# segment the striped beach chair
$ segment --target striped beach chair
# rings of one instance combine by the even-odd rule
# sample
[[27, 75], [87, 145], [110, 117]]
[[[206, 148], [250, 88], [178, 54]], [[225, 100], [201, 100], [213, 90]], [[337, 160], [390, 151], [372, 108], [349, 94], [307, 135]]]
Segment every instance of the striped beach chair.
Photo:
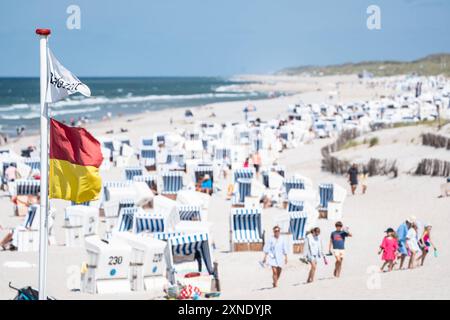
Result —
[[293, 253], [303, 253], [304, 243], [304, 239], [306, 235], [307, 216], [307, 212], [301, 211], [303, 212], [291, 212], [290, 214], [289, 227], [289, 231], [292, 235], [293, 247]]
[[156, 166], [156, 149], [151, 147], [147, 147], [145, 148], [141, 148], [140, 152], [139, 157], [140, 164], [146, 167], [153, 168]]
[[239, 168], [241, 169], [236, 169], [235, 168], [233, 178], [234, 176], [234, 181], [236, 182], [241, 178], [248, 179], [252, 179], [254, 175], [254, 170], [251, 168]]
[[180, 217], [180, 220], [185, 220], [190, 221], [195, 220], [200, 221], [201, 219], [201, 207], [199, 206], [194, 206], [184, 205], [182, 206], [177, 206], [177, 211]]
[[251, 191], [252, 181], [251, 179], [241, 178], [239, 178], [237, 182], [237, 191], [234, 196], [233, 199], [233, 205], [241, 205], [245, 203], [245, 198], [251, 195]]
[[162, 174], [162, 178], [163, 186], [161, 194], [166, 195], [168, 195], [172, 197], [176, 197], [177, 192], [181, 190], [183, 187], [183, 174], [182, 172], [174, 171], [167, 171]]
[[213, 166], [211, 165], [201, 165], [194, 167], [195, 184], [197, 185], [206, 175], [209, 175], [212, 185], [211, 191], [214, 191], [214, 173]]
[[166, 241], [171, 238], [185, 234], [181, 232], [156, 232], [151, 234], [154, 238], [159, 240]]
[[163, 215], [141, 211], [136, 213], [134, 217], [134, 232], [138, 234], [144, 232], [152, 233], [159, 232], [165, 232], [165, 219]]
[[133, 177], [136, 176], [142, 176], [143, 174], [143, 169], [140, 167], [128, 167], [124, 168], [125, 179], [128, 181], [134, 180], [133, 179]]
[[230, 226], [230, 233], [231, 251], [258, 251], [262, 250], [263, 244], [263, 239], [261, 219], [261, 209], [232, 208]]
[[289, 231], [292, 235], [294, 242], [305, 239], [307, 216], [306, 212], [293, 212], [290, 214]]
[[24, 163], [29, 166], [32, 170], [40, 170], [40, 159], [36, 158], [29, 158], [25, 159]]
[[199, 253], [202, 261], [209, 275], [214, 275], [214, 269], [212, 255], [212, 251], [210, 246], [208, 233], [204, 232], [202, 233], [198, 233], [178, 234], [174, 233], [168, 234], [155, 234], [158, 239], [167, 241], [170, 248], [170, 254], [168, 256], [168, 277], [171, 284], [176, 283], [176, 273], [174, 265], [174, 256], [191, 256], [196, 253]]
[[154, 142], [153, 138], [148, 137], [144, 137], [142, 138], [141, 139], [141, 145], [147, 147], [152, 147], [154, 146]]
[[220, 162], [231, 158], [231, 149], [229, 148], [216, 148], [214, 151], [214, 159]]
[[285, 179], [284, 183], [285, 187], [286, 196], [288, 195], [290, 190], [293, 189], [305, 189], [305, 186], [303, 180], [295, 178], [287, 178], [289, 179]]
[[71, 206], [77, 205], [90, 206], [90, 201], [83, 202], [77, 203], [75, 201], [71, 201]]
[[16, 180], [16, 194], [17, 196], [26, 195], [32, 195], [37, 196], [40, 192], [40, 181], [38, 180], [34, 180], [18, 179], [20, 180]]
[[122, 232], [131, 231], [133, 230], [134, 218], [139, 209], [138, 207], [123, 207], [120, 211], [116, 231]]
[[108, 192], [112, 189], [121, 189], [130, 187], [132, 185], [132, 181], [107, 181], [103, 182], [103, 201], [109, 201], [110, 199], [110, 192]]
[[333, 184], [320, 184], [319, 187], [319, 191], [320, 201], [319, 210], [323, 211], [327, 211], [328, 207], [328, 202], [333, 201]]
[[290, 212], [299, 212], [304, 211], [304, 202], [302, 201], [294, 201], [292, 200], [288, 202], [287, 211]]
[[156, 176], [152, 175], [138, 175], [140, 176], [135, 176], [133, 177], [133, 181], [138, 182], [145, 182], [148, 186], [149, 188], [153, 190], [157, 190], [157, 180]]

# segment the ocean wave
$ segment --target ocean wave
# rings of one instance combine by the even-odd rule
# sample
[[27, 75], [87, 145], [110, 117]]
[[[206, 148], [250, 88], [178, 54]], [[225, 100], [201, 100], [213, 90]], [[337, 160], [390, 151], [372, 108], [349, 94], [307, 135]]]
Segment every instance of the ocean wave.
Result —
[[[244, 98], [258, 95], [256, 92], [240, 92], [235, 88], [235, 92], [231, 92], [233, 88], [225, 90], [228, 87], [234, 87], [232, 86], [226, 86], [222, 87], [218, 87], [215, 93], [194, 94], [188, 95], [159, 95], [133, 96], [132, 94], [128, 94], [122, 97], [109, 98], [104, 96], [91, 97], [87, 98], [82, 98], [78, 96], [75, 96], [65, 100], [59, 101], [50, 105], [52, 109], [56, 108], [58, 109], [66, 107], [77, 106], [103, 105], [108, 104], [129, 104], [146, 102], [151, 101], [168, 101], [191, 100], [211, 99], [230, 98]], [[21, 110], [26, 110], [26, 109], [35, 111], [40, 109], [40, 104], [14, 104], [6, 107], [0, 106], [0, 112], [7, 112]], [[222, 90], [227, 92], [221, 92]]]
[[[90, 108], [68, 109], [54, 111], [51, 111], [51, 115], [54, 116], [59, 116], [69, 114], [84, 114], [89, 112], [93, 112], [101, 110], [101, 107], [92, 107], [94, 108]], [[3, 120], [27, 120], [36, 119], [40, 117], [40, 113], [36, 112], [32, 112], [20, 115], [17, 114], [5, 115], [6, 114], [0, 115], [0, 119]]]
[[26, 104], [14, 104], [6, 107], [0, 106], [0, 112], [5, 112], [19, 110], [29, 109], [30, 107], [30, 105]]
[[73, 109], [69, 109], [54, 111], [51, 112], [52, 115], [55, 116], [69, 114], [85, 113], [98, 111], [101, 110], [101, 107], [94, 107], [92, 108], [87, 108]]
[[19, 115], [15, 115], [17, 114], [11, 115], [0, 115], [0, 119], [5, 120], [27, 120], [39, 118], [39, 113], [27, 113], [29, 114]]
[[133, 103], [152, 101], [160, 101], [204, 99], [225, 98], [243, 98], [257, 95], [254, 92], [250, 93], [245, 93], [206, 93], [202, 94], [180, 95], [157, 95], [137, 96], [133, 96], [130, 94], [124, 97], [108, 98], [104, 96], [86, 98], [82, 100], [65, 100], [57, 102], [51, 105], [51, 107], [59, 108], [68, 106], [85, 105], [112, 104]]

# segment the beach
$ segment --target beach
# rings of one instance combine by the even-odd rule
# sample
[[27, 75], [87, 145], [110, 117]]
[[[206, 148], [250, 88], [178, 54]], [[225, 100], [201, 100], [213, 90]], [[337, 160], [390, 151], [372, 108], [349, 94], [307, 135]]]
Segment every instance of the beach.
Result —
[[[258, 263], [262, 258], [262, 252], [229, 252], [229, 222], [230, 202], [225, 200], [226, 181], [220, 181], [221, 192], [214, 194], [210, 200], [208, 220], [213, 224], [211, 231], [214, 237], [216, 248], [213, 255], [219, 266], [222, 299], [258, 299], [263, 300], [286, 299], [450, 299], [450, 252], [446, 248], [450, 240], [450, 218], [450, 197], [438, 198], [443, 177], [415, 176], [409, 173], [416, 163], [404, 163], [411, 160], [411, 154], [417, 154], [417, 161], [429, 154], [447, 161], [450, 157], [450, 151], [415, 145], [410, 139], [420, 137], [421, 133], [436, 129], [421, 125], [405, 128], [384, 129], [376, 135], [388, 136], [381, 145], [370, 151], [379, 156], [400, 160], [403, 164], [398, 177], [378, 176], [368, 178], [368, 192], [362, 196], [360, 188], [355, 196], [349, 194], [344, 202], [342, 223], [350, 228], [354, 236], [347, 240], [342, 275], [338, 280], [333, 278], [334, 257], [328, 257], [329, 265], [319, 265], [317, 279], [313, 284], [305, 284], [309, 267], [301, 262], [297, 255], [292, 255], [283, 271], [278, 288], [271, 288], [271, 271], [267, 268], [261, 268]], [[367, 101], [396, 92], [392, 88], [379, 86], [374, 88], [369, 87], [355, 75], [318, 77], [270, 76], [247, 75], [236, 78], [252, 83], [242, 85], [242, 90], [264, 92], [283, 92], [287, 94], [273, 98], [249, 101], [243, 100], [215, 103], [185, 108], [175, 108], [113, 117], [109, 120], [90, 123], [85, 126], [95, 137], [108, 136], [107, 131], [114, 130], [114, 134], [121, 134], [120, 130], [124, 128], [133, 145], [138, 145], [139, 139], [157, 132], [170, 132], [194, 127], [191, 123], [186, 123], [184, 113], [187, 108], [193, 111], [195, 121], [208, 121], [220, 123], [244, 121], [243, 107], [249, 104], [255, 105], [257, 109], [250, 116], [264, 120], [277, 119], [286, 115], [288, 106], [299, 102], [310, 103], [344, 103], [363, 100]], [[433, 241], [439, 249], [438, 259], [429, 254], [423, 267], [380, 274], [381, 259], [377, 252], [387, 227], [396, 228], [408, 217], [414, 215], [421, 221], [433, 224]], [[71, 291], [76, 284], [81, 263], [86, 260], [85, 248], [68, 248], [64, 246], [63, 224], [65, 201], [51, 200], [57, 210], [55, 225], [57, 244], [49, 246], [48, 263], [48, 294], [60, 299], [142, 299], [157, 298], [144, 293], [96, 295]], [[321, 169], [321, 147], [333, 142], [335, 138], [324, 138], [283, 151], [280, 155], [279, 164], [286, 166], [287, 172], [298, 173], [311, 179], [316, 188], [319, 183], [337, 183], [351, 193], [345, 177], [328, 173]], [[15, 252], [3, 251], [0, 255], [0, 299], [11, 299], [15, 293], [6, 286], [10, 281], [17, 287], [29, 285], [37, 287], [38, 266], [38, 253]], [[0, 225], [5, 229], [0, 231], [0, 236], [4, 235], [7, 229], [16, 226], [22, 219], [13, 215], [13, 205], [5, 193], [0, 198]], [[37, 134], [11, 139], [7, 146], [20, 154], [20, 149], [39, 143]], [[270, 235], [277, 215], [284, 210], [277, 208], [263, 209], [262, 221], [266, 236]], [[324, 246], [328, 247], [329, 233], [334, 230], [334, 222], [327, 220], [319, 220]], [[119, 179], [122, 175], [122, 167], [100, 172], [104, 180]], [[341, 151], [340, 155], [353, 159], [370, 157], [365, 150]], [[389, 139], [389, 131], [391, 136], [412, 137], [397, 140]]]

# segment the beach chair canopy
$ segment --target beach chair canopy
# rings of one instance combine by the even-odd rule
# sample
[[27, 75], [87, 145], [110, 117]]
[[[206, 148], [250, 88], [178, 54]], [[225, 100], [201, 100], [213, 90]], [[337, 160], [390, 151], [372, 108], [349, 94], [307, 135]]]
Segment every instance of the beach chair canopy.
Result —
[[305, 238], [306, 228], [308, 216], [307, 216], [306, 212], [291, 212], [290, 217], [289, 230], [292, 235], [294, 241], [298, 240], [303, 239]]
[[38, 180], [34, 180], [18, 179], [20, 180], [16, 180], [16, 195], [35, 195], [37, 196], [40, 192], [40, 181]]
[[183, 188], [183, 175], [185, 175], [181, 172], [173, 171], [167, 171], [162, 174], [163, 188], [162, 193], [167, 194], [175, 194]]
[[333, 201], [333, 194], [334, 188], [333, 184], [320, 184], [319, 187], [320, 203], [320, 207], [322, 210], [326, 210], [328, 207], [328, 203], [329, 201]]
[[201, 206], [180, 205], [177, 206], [177, 211], [181, 220], [185, 220], [189, 221], [194, 220], [201, 220]]
[[127, 167], [125, 168], [124, 169], [125, 179], [128, 181], [133, 180], [133, 177], [136, 176], [142, 176], [143, 174], [143, 168], [139, 167]]
[[138, 211], [135, 215], [134, 219], [135, 223], [135, 233], [147, 232], [151, 233], [156, 232], [164, 232], [166, 227], [166, 221], [165, 216], [160, 214], [156, 214], [152, 212]]
[[286, 178], [284, 182], [286, 195], [290, 193], [288, 192], [292, 189], [305, 189], [305, 185], [303, 181], [303, 180], [295, 178]]
[[231, 215], [232, 241], [237, 243], [242, 242], [262, 242], [262, 236], [261, 213], [261, 209], [232, 208]]
[[199, 252], [205, 265], [207, 270], [210, 275], [214, 273], [213, 263], [210, 248], [209, 241], [209, 237], [208, 233], [192, 233], [190, 234], [185, 234], [172, 237], [168, 239], [170, 245], [172, 249], [172, 254], [177, 255], [188, 256], [194, 254], [195, 252]]

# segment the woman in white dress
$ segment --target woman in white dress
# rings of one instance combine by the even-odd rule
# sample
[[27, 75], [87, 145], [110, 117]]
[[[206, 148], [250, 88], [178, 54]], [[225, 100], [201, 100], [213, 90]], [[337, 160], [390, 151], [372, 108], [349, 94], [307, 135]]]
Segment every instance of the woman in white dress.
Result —
[[273, 288], [277, 287], [279, 278], [281, 274], [282, 268], [287, 262], [287, 245], [284, 239], [280, 237], [280, 227], [276, 225], [273, 229], [274, 235], [266, 242], [263, 250], [264, 252], [263, 264], [267, 263], [271, 266], [272, 270], [273, 282]]
[[320, 236], [320, 228], [316, 227], [307, 235], [305, 246], [306, 254], [306, 258], [311, 267], [308, 277], [307, 282], [308, 283], [314, 282], [314, 278], [317, 267], [317, 263], [319, 260], [324, 258], [322, 243]]
[[407, 233], [406, 240], [406, 244], [407, 248], [410, 252], [409, 269], [413, 269], [414, 267], [414, 262], [417, 255], [420, 251], [420, 248], [418, 242], [417, 230], [418, 228], [417, 223], [413, 223], [412, 225], [409, 229]]

